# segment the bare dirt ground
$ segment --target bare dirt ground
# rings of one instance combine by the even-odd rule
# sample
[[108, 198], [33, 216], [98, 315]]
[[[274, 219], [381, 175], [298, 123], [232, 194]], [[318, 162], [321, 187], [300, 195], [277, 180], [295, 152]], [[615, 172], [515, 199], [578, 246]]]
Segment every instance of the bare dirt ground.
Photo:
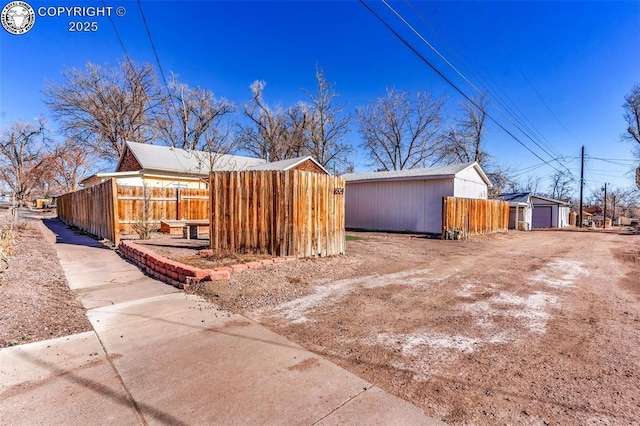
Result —
[[466, 241], [440, 241], [405, 235], [359, 234], [364, 240], [347, 243], [347, 256], [284, 263], [234, 274], [230, 281], [203, 284], [196, 290], [220, 306], [243, 313], [386, 390], [420, 407], [427, 414], [452, 424], [639, 424], [640, 388], [640, 236], [608, 232], [538, 231], [481, 237]]
[[[85, 314], [85, 310], [69, 288], [64, 274], [59, 263], [57, 255], [51, 243], [44, 239], [39, 218], [30, 217], [38, 213], [26, 213], [24, 217], [19, 217], [13, 227], [14, 240], [11, 253], [7, 259], [8, 263], [0, 269], [0, 348], [10, 346], [54, 338], [91, 330], [91, 326]], [[9, 230], [11, 217], [7, 209], [2, 209], [0, 213], [0, 230]]]
[[[347, 242], [347, 256], [287, 262], [235, 273], [229, 281], [205, 282], [194, 290], [221, 307], [243, 313], [386, 390], [420, 407], [426, 414], [454, 424], [639, 424], [640, 394], [640, 236], [624, 232], [535, 231], [473, 238], [469, 241], [442, 241], [407, 235], [360, 233], [364, 240]], [[68, 287], [52, 246], [44, 240], [37, 221], [24, 217], [16, 228], [16, 240], [7, 271], [0, 272], [0, 347], [66, 335], [91, 329], [84, 311]], [[158, 253], [168, 257], [192, 256], [206, 241], [183, 244], [174, 242], [156, 243]], [[0, 210], [0, 226], [6, 226], [6, 211]]]

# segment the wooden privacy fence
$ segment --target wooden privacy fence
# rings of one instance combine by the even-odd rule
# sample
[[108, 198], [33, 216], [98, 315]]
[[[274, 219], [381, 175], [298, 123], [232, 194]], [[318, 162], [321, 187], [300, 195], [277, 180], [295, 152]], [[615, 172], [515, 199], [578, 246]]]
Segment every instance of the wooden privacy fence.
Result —
[[58, 217], [66, 224], [75, 226], [82, 230], [109, 240], [117, 245], [119, 241], [119, 230], [117, 224], [118, 217], [116, 197], [117, 189], [115, 180], [109, 180], [83, 190], [62, 195], [56, 199]]
[[121, 233], [133, 233], [132, 225], [140, 220], [143, 214], [145, 199], [149, 203], [150, 217], [151, 221], [160, 229], [160, 220], [206, 220], [209, 215], [209, 189], [146, 187], [146, 195], [144, 186], [117, 186], [117, 203], [119, 223], [119, 229]]
[[495, 200], [475, 199], [451, 197], [443, 197], [442, 220], [443, 229], [442, 234], [442, 239], [456, 239], [471, 234], [484, 234], [504, 231], [508, 231], [509, 211], [509, 203], [504, 201]]
[[103, 183], [58, 197], [57, 202], [58, 216], [63, 222], [100, 237], [108, 239], [117, 245], [121, 234], [129, 234], [134, 232], [132, 225], [143, 218], [145, 199], [149, 206], [149, 221], [159, 230], [161, 220], [207, 220], [209, 216], [209, 189], [173, 188], [165, 188], [147, 187], [145, 195], [145, 188], [141, 186], [127, 186], [117, 185], [115, 180], [111, 179]]
[[296, 170], [277, 171], [213, 172], [210, 179], [211, 198], [211, 246], [212, 250], [269, 254], [279, 256], [294, 255], [300, 257], [339, 255], [345, 252], [344, 180], [338, 177]]

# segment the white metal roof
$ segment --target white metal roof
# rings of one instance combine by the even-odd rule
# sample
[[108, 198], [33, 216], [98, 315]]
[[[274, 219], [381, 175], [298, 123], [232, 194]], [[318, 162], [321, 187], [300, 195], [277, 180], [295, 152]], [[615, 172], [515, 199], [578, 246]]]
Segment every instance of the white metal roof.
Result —
[[527, 192], [523, 193], [501, 194], [496, 197], [500, 200], [508, 202], [514, 205], [516, 204], [521, 205], [527, 205], [531, 204], [530, 199], [530, 193]]
[[560, 206], [568, 206], [572, 205], [568, 202], [567, 202], [560, 200], [545, 197], [537, 195], [532, 195], [531, 198], [534, 205], [536, 204], [533, 200], [534, 198], [537, 199], [548, 202], [552, 203], [557, 204]]
[[316, 160], [310, 156], [306, 156], [304, 157], [300, 157], [284, 160], [273, 162], [266, 163], [249, 167], [248, 170], [278, 170], [285, 171], [290, 169], [308, 160], [312, 161], [318, 167], [328, 174], [331, 174]]
[[[248, 168], [266, 163], [266, 161], [262, 159], [226, 154], [219, 154], [200, 151], [188, 151], [183, 149], [165, 146], [139, 143], [127, 141], [126, 146], [140, 164], [143, 169], [148, 170], [161, 171], [186, 174], [207, 175], [211, 169], [209, 164], [213, 160], [214, 170], [225, 171], [240, 171]], [[117, 171], [124, 156], [122, 156], [118, 164]]]
[[390, 180], [439, 179], [453, 177], [459, 173], [470, 168], [475, 168], [478, 173], [490, 188], [492, 186], [491, 182], [477, 162], [470, 163], [463, 163], [437, 167], [414, 169], [408, 169], [396, 171], [387, 171], [360, 173], [349, 173], [342, 176], [346, 182], [360, 182], [367, 181]]

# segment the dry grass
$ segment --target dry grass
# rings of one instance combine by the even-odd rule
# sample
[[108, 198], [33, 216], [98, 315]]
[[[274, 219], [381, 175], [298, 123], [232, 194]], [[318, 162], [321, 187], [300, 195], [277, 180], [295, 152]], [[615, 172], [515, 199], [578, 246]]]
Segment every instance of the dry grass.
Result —
[[5, 215], [0, 222], [0, 272], [5, 271], [9, 267], [8, 260], [14, 251], [15, 235], [14, 229], [16, 220], [12, 215]]
[[5, 268], [0, 274], [0, 348], [10, 346], [64, 336], [90, 330], [91, 326], [79, 301], [69, 288], [54, 248], [51, 244], [45, 241], [36, 221], [20, 219], [10, 226], [12, 219], [6, 212], [0, 211], [0, 226], [3, 231], [2, 237], [3, 253], [7, 253]]

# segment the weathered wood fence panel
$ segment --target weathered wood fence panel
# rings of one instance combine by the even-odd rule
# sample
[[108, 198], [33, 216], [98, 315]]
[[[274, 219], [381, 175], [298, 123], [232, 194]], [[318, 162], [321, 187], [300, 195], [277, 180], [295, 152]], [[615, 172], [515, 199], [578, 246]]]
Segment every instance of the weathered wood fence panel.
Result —
[[160, 220], [206, 220], [209, 216], [209, 189], [204, 189], [147, 187], [145, 192], [145, 188], [140, 186], [117, 186], [117, 206], [119, 218], [119, 231], [124, 234], [133, 233], [132, 225], [141, 220], [144, 209], [145, 199], [150, 204], [150, 221], [160, 227]]
[[296, 170], [280, 171], [215, 172], [211, 174], [210, 188], [211, 192], [211, 249], [216, 250], [268, 254], [283, 256], [290, 255], [301, 257], [326, 256], [344, 253], [345, 245], [344, 216], [344, 180], [338, 177]]
[[119, 232], [117, 224], [118, 218], [117, 203], [116, 199], [117, 189], [115, 180], [109, 180], [102, 183], [80, 191], [65, 194], [57, 198], [57, 207], [58, 217], [66, 224], [75, 226], [82, 230], [109, 240], [117, 245], [119, 241]]
[[57, 202], [58, 216], [61, 220], [69, 225], [73, 225], [82, 230], [109, 240], [118, 245], [120, 235], [134, 233], [132, 225], [143, 218], [145, 200], [149, 203], [150, 211], [150, 221], [160, 228], [160, 220], [207, 220], [209, 216], [209, 189], [147, 187], [145, 195], [145, 188], [141, 186], [126, 186], [116, 185], [115, 180], [110, 180], [103, 183], [58, 197]]
[[443, 231], [442, 232], [442, 238], [448, 238], [454, 233], [458, 235], [483, 234], [506, 231], [508, 230], [509, 210], [509, 203], [504, 201], [496, 200], [475, 199], [451, 197], [443, 197], [442, 220]]

